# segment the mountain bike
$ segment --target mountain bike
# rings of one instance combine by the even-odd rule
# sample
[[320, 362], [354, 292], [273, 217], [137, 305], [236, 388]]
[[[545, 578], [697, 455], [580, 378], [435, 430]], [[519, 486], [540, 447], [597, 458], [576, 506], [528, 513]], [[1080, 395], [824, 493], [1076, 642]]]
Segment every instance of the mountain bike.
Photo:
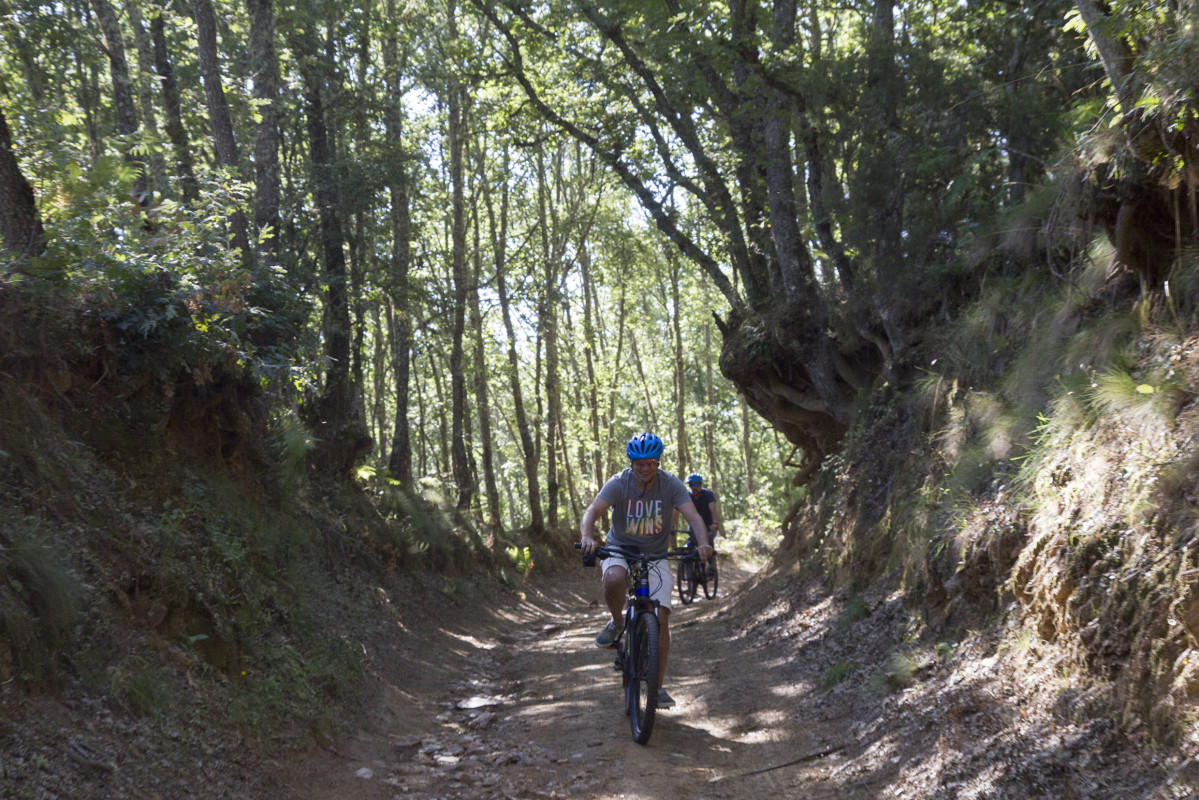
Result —
[[[655, 554], [633, 552], [614, 545], [600, 545], [593, 554], [583, 554], [583, 566], [594, 566], [598, 557], [620, 556], [628, 561], [628, 597], [625, 608], [623, 628], [615, 640], [616, 654], [614, 669], [622, 674], [626, 713], [630, 718], [632, 737], [639, 744], [647, 743], [651, 734], [657, 708], [657, 695], [659, 687], [659, 623], [657, 615], [658, 602], [653, 600], [650, 582], [652, 562], [665, 559], [680, 559], [694, 556], [694, 551], [678, 548]], [[576, 542], [576, 550], [582, 546]]]
[[[699, 560], [695, 548], [688, 546], [684, 548], [690, 552], [691, 556], [679, 559], [676, 578], [677, 589], [680, 602], [684, 605], [688, 605], [695, 599], [699, 582], [698, 573], [702, 568], [702, 564]], [[674, 534], [689, 534], [687, 530], [675, 530]]]
[[[705, 598], [712, 599], [716, 596], [718, 587], [718, 574], [715, 549], [707, 562], [700, 561], [695, 546], [689, 542], [686, 548], [692, 555], [688, 558], [680, 559], [676, 583], [680, 601], [685, 605], [689, 604], [695, 599], [698, 586], [702, 586]], [[680, 530], [674, 533], [690, 535], [690, 531]]]

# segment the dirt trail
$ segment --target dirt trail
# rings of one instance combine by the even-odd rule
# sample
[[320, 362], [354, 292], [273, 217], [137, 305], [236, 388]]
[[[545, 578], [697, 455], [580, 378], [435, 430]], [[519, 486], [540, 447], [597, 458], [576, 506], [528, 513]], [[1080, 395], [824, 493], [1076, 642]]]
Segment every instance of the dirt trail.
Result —
[[858, 596], [830, 595], [822, 585], [722, 566], [720, 597], [674, 606], [667, 686], [678, 705], [659, 714], [648, 746], [632, 743], [612, 653], [595, 647], [592, 639], [603, 623], [598, 573], [581, 567], [531, 581], [519, 601], [511, 592], [478, 593], [449, 602], [437, 591], [428, 607], [379, 599], [381, 628], [362, 642], [378, 684], [356, 717], [314, 737], [322, 743], [269, 768], [277, 776], [278, 800], [511, 799], [542, 798], [660, 800], [716, 798], [931, 798], [941, 800], [1045, 797], [1132, 800], [1199, 796], [1199, 760], [1180, 749], [1154, 749], [1141, 734], [1122, 734], [1107, 715], [1087, 712], [1106, 689], [1067, 669], [1064, 654], [1021, 634], [1018, 621], [955, 641], [921, 637], [899, 594], [876, 588]]
[[[515, 607], [496, 607], [473, 618], [465, 608], [444, 621], [444, 640], [427, 639], [407, 654], [413, 661], [397, 670], [395, 681], [364, 714], [358, 736], [282, 769], [295, 798], [619, 798], [784, 796], [830, 768], [837, 756], [743, 777], [741, 773], [781, 764], [834, 743], [840, 730], [798, 722], [795, 711], [804, 689], [780, 678], [781, 661], [747, 645], [737, 620], [722, 613], [750, 573], [725, 566], [718, 597], [683, 606], [674, 598], [671, 657], [666, 684], [678, 705], [658, 713], [651, 741], [645, 747], [632, 742], [612, 653], [595, 648], [593, 638], [603, 623], [597, 572], [580, 568], [539, 581]], [[808, 785], [806, 796], [823, 796]]]

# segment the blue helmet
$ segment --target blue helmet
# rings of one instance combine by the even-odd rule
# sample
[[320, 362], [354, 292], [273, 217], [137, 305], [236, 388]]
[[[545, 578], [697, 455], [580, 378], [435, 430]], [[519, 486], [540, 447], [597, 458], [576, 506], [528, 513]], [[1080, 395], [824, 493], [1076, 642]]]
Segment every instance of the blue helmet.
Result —
[[632, 437], [628, 442], [626, 448], [626, 453], [629, 460], [648, 459], [659, 459], [664, 449], [664, 444], [658, 436], [649, 432], [642, 432]]
[[685, 482], [688, 484], [702, 483], [704, 479], [699, 473], [693, 473], [688, 475]]

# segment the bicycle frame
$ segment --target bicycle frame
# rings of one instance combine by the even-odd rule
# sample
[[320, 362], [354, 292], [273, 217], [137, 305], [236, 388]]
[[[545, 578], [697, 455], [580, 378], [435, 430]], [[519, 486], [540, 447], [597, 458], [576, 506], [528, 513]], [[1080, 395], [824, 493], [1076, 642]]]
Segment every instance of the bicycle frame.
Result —
[[[657, 691], [659, 687], [659, 625], [657, 611], [660, 603], [652, 599], [649, 582], [652, 562], [666, 559], [687, 557], [694, 552], [681, 547], [656, 554], [638, 553], [615, 546], [599, 546], [593, 555], [603, 558], [620, 555], [628, 564], [628, 592], [624, 614], [624, 627], [615, 640], [616, 650], [614, 669], [622, 674], [622, 684], [625, 694], [625, 709], [630, 718], [630, 725], [634, 740], [642, 745], [650, 738], [657, 707]], [[588, 559], [585, 553], [584, 564], [588, 566]]]

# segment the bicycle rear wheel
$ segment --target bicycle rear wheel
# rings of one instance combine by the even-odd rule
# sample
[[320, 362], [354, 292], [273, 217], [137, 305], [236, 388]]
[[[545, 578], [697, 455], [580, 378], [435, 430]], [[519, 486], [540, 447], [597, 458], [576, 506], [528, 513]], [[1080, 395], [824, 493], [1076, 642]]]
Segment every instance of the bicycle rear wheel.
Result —
[[677, 579], [676, 581], [679, 598], [682, 604], [686, 605], [692, 602], [695, 597], [693, 575], [693, 564], [688, 560], [684, 559], [679, 562], [677, 572]]
[[627, 664], [631, 672], [626, 688], [626, 698], [629, 711], [631, 731], [634, 741], [643, 745], [650, 739], [657, 707], [657, 695], [659, 679], [659, 623], [653, 611], [644, 611], [636, 615], [629, 641], [630, 655]]
[[716, 559], [716, 555], [714, 552], [706, 564], [707, 578], [704, 583], [704, 594], [706, 599], [711, 599], [716, 596], [718, 584], [718, 576]]

